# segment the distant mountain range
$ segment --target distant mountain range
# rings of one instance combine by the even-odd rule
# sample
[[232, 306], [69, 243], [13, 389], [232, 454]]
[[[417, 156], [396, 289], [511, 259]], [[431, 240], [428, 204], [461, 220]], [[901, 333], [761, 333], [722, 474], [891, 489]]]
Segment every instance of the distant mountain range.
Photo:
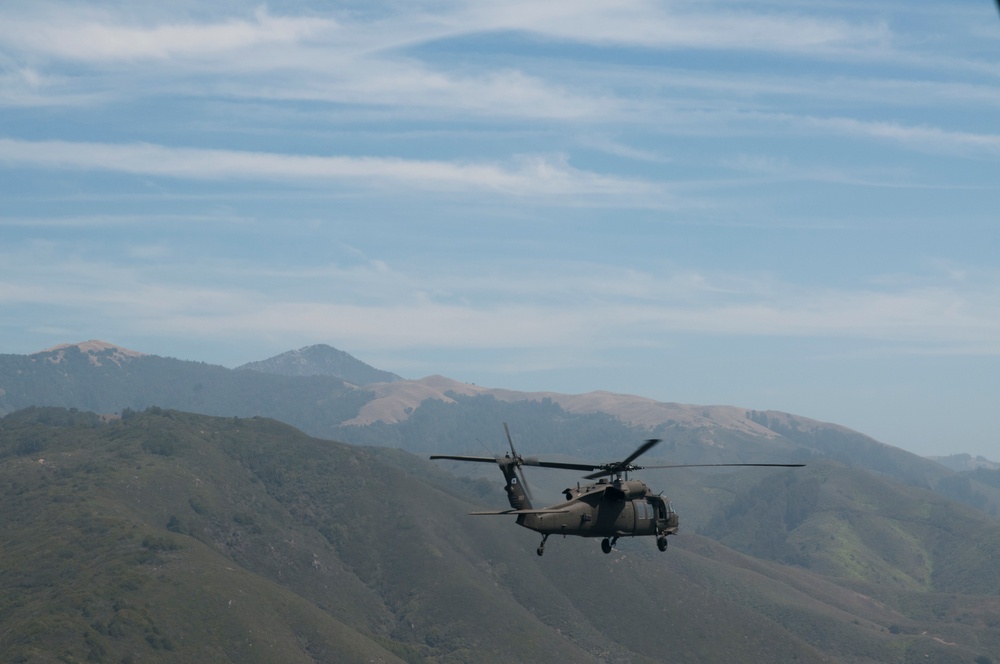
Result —
[[287, 422], [311, 435], [359, 444], [397, 447], [415, 452], [468, 453], [482, 441], [496, 441], [503, 421], [510, 422], [526, 452], [602, 459], [630, 453], [638, 440], [654, 436], [665, 440], [656, 452], [672, 463], [797, 461], [824, 458], [864, 468], [916, 486], [926, 487], [995, 515], [1000, 513], [1000, 469], [986, 462], [972, 468], [955, 469], [884, 444], [847, 428], [779, 412], [755, 412], [732, 406], [699, 406], [659, 402], [643, 397], [600, 392], [584, 394], [530, 393], [471, 385], [437, 375], [411, 381], [375, 368], [327, 345], [306, 347], [234, 369], [146, 354], [97, 340], [68, 344], [29, 355], [0, 355], [0, 415], [30, 406], [57, 406], [110, 414], [141, 410], [153, 406], [221, 416], [265, 416]]

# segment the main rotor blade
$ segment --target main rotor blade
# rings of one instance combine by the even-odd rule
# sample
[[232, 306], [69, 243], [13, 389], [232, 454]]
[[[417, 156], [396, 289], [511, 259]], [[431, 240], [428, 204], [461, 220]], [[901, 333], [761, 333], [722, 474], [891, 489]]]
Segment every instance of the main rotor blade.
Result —
[[508, 426], [506, 422], [504, 422], [503, 425], [506, 435], [511, 451], [512, 456], [517, 459], [517, 454], [513, 444], [512, 439]]
[[535, 457], [522, 458], [523, 465], [545, 468], [564, 469], [582, 471], [592, 471], [603, 467], [603, 465], [587, 464], [560, 462], [542, 461]]
[[628, 466], [631, 462], [662, 441], [659, 439], [648, 439], [634, 452], [628, 457], [617, 465], [623, 467]]
[[511, 450], [512, 458], [515, 463], [515, 470], [520, 481], [529, 500], [533, 500], [532, 492], [526, 480], [526, 476], [521, 467], [524, 463], [524, 461], [517, 453], [514, 447], [508, 425], [505, 421], [503, 424], [506, 436]]
[[616, 465], [610, 467], [604, 468], [600, 471], [591, 473], [583, 476], [586, 479], [596, 479], [613, 475], [624, 470], [620, 466]]
[[712, 463], [708, 464], [684, 464], [664, 465], [644, 466], [636, 469], [660, 469], [675, 468], [698, 467], [803, 467], [807, 464], [788, 464], [766, 463]]
[[492, 457], [470, 456], [458, 455], [432, 455], [428, 458], [433, 459], [440, 459], [478, 462], [497, 463], [498, 461], [498, 457]]
[[520, 479], [523, 488], [529, 500], [533, 500], [532, 491], [531, 493], [530, 487], [527, 482], [525, 474], [519, 466], [515, 466], [516, 473]]
[[632, 466], [631, 462], [646, 452], [661, 441], [660, 439], [648, 439], [630, 455], [622, 461], [593, 467], [602, 469], [600, 471], [585, 475], [585, 479], [595, 479], [620, 473], [639, 469], [639, 467]]

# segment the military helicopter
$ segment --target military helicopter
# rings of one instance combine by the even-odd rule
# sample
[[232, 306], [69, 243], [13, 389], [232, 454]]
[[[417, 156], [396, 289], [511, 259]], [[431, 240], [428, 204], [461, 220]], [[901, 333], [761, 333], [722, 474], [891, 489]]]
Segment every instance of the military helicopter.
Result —
[[[678, 532], [679, 518], [669, 500], [660, 494], [656, 494], [642, 481], [628, 478], [628, 473], [643, 469], [738, 466], [773, 467], [801, 467], [806, 464], [736, 463], [636, 466], [633, 461], [659, 443], [661, 439], [648, 439], [624, 460], [602, 464], [589, 464], [543, 461], [535, 457], [522, 457], [514, 448], [508, 425], [503, 423], [511, 453], [493, 457], [454, 455], [433, 455], [429, 458], [498, 464], [506, 482], [505, 489], [512, 509], [505, 510], [472, 512], [471, 515], [515, 515], [517, 524], [542, 534], [542, 540], [535, 553], [542, 557], [547, 539], [553, 534], [601, 538], [602, 552], [610, 553], [620, 537], [655, 536], [659, 551], [666, 551], [668, 544], [667, 537]], [[563, 469], [591, 472], [583, 477], [597, 482], [563, 490], [565, 502], [536, 510], [532, 505], [522, 470], [524, 466]]]

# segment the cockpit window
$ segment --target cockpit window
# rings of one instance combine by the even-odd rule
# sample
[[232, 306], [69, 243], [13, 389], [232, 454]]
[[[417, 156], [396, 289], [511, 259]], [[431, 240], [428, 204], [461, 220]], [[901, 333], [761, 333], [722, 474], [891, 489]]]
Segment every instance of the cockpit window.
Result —
[[672, 507], [669, 501], [665, 499], [659, 499], [656, 503], [657, 515], [659, 519], [666, 520], [673, 511]]

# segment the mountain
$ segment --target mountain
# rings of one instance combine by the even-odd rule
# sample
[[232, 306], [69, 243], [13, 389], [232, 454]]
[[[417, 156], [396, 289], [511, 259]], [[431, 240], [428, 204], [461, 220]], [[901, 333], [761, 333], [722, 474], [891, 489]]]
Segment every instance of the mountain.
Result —
[[352, 384], [360, 386], [374, 383], [391, 382], [403, 379], [399, 376], [390, 372], [376, 369], [345, 352], [324, 344], [319, 344], [283, 353], [265, 360], [252, 362], [239, 366], [236, 370], [249, 370], [286, 376], [333, 376]]
[[65, 354], [68, 349], [75, 349], [87, 355], [90, 361], [98, 367], [105, 361], [110, 361], [119, 366], [130, 359], [144, 356], [145, 354], [98, 340], [90, 340], [74, 344], [62, 344], [39, 352], [38, 355], [43, 355], [54, 364], [60, 364], [65, 358]]
[[974, 457], [967, 453], [944, 456], [929, 457], [930, 459], [955, 471], [961, 472], [974, 471], [978, 469], [991, 470], [1000, 470], [1000, 463], [992, 461], [980, 455]]
[[[552, 454], [599, 462], [625, 457], [645, 437], [665, 440], [650, 456], [648, 463], [791, 462], [828, 459], [888, 476], [913, 486], [930, 489], [995, 516], [1000, 514], [1000, 483], [983, 470], [960, 473], [843, 427], [775, 411], [759, 412], [728, 406], [701, 406], [659, 402], [643, 397], [600, 392], [584, 394], [528, 393], [470, 385], [441, 376], [380, 382], [360, 387], [333, 375], [294, 376], [243, 370], [136, 353], [100, 341], [57, 347], [28, 356], [0, 355], [0, 415], [31, 406], [57, 406], [106, 413], [136, 412], [154, 406], [221, 416], [268, 416], [290, 424], [311, 435], [363, 445], [396, 447], [419, 453], [471, 453], [485, 445], [495, 453], [507, 449], [500, 424], [509, 422], [523, 453]], [[703, 502], [714, 500], [693, 488], [698, 496], [695, 524], [705, 526]], [[339, 357], [340, 351], [320, 346], [319, 357]], [[455, 469], [463, 473], [481, 473], [484, 469]]]
[[0, 661], [396, 662], [662, 662], [916, 662], [989, 662], [1000, 649], [1000, 523], [930, 492], [830, 460], [761, 475], [702, 474], [713, 492], [730, 491], [711, 516], [713, 540], [684, 530], [662, 555], [648, 539], [624, 540], [607, 556], [591, 540], [553, 539], [541, 559], [532, 553], [538, 537], [503, 517], [470, 517], [467, 512], [503, 501], [498, 472], [489, 482], [454, 477], [425, 459], [397, 449], [359, 447], [313, 438], [271, 419], [211, 417], [155, 408], [118, 419], [65, 409], [31, 408], [0, 419], [0, 529], [5, 563], [0, 572]]
[[468, 385], [438, 376], [371, 387], [375, 396], [361, 408], [358, 415], [332, 430], [331, 436], [357, 444], [398, 446], [415, 452], [469, 453], [482, 446], [469, 441], [496, 441], [486, 447], [497, 453], [505, 449], [507, 443], [498, 437], [500, 422], [510, 422], [522, 453], [559, 455], [601, 462], [624, 457], [644, 438], [664, 439], [644, 460], [649, 464], [812, 462], [825, 459], [889, 477], [916, 487], [930, 489], [995, 516], [1000, 515], [1000, 482], [978, 474], [958, 473], [939, 464], [841, 426], [774, 411], [760, 412], [725, 406], [698, 406], [658, 402], [640, 397], [599, 392], [587, 394], [523, 393]]
[[110, 414], [159, 406], [223, 416], [272, 416], [317, 431], [326, 431], [355, 416], [372, 395], [333, 376], [292, 377], [248, 371], [237, 371], [219, 366], [139, 353], [101, 342], [87, 342], [82, 344], [66, 345], [29, 355], [0, 355], [0, 416], [30, 406], [57, 406]]

